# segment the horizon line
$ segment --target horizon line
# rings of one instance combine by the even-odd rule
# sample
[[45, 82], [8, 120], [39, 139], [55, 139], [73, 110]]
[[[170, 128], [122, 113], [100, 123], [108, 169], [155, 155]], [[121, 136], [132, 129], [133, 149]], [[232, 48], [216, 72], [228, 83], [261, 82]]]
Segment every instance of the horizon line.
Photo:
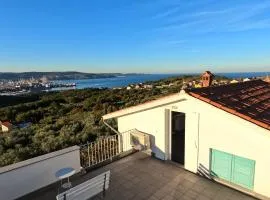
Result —
[[[68, 73], [70, 72], [92, 74], [198, 74], [202, 73], [207, 70], [203, 70], [200, 72], [90, 72], [71, 70], [67, 70], [69, 71], [20, 71], [16, 72], [6, 71], [1, 72], [0, 70], [0, 73], [9, 73], [13, 74], [26, 73]], [[212, 70], [208, 70], [209, 71], [216, 73], [224, 73], [222, 74], [229, 73], [270, 73], [270, 71], [238, 71], [220, 72], [216, 72]]]

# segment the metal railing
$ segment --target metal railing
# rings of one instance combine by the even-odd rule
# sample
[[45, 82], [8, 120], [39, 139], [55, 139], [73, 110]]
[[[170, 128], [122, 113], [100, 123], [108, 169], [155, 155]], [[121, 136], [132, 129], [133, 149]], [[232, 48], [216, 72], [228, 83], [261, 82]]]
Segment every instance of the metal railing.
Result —
[[132, 147], [130, 144], [130, 137], [131, 133], [136, 130], [131, 130], [126, 132], [119, 134], [99, 138], [97, 141], [83, 145], [81, 146], [80, 153], [81, 165], [84, 169], [85, 168], [91, 167], [108, 160], [111, 160], [122, 153], [132, 149]]

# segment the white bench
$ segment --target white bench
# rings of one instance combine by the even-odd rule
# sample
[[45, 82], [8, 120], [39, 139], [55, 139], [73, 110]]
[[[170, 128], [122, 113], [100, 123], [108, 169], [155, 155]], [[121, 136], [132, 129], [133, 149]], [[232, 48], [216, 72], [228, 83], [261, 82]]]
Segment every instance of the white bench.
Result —
[[89, 180], [70, 189], [56, 196], [56, 199], [59, 200], [86, 200], [91, 198], [102, 192], [104, 196], [105, 192], [109, 187], [110, 175], [110, 171], [107, 171]]

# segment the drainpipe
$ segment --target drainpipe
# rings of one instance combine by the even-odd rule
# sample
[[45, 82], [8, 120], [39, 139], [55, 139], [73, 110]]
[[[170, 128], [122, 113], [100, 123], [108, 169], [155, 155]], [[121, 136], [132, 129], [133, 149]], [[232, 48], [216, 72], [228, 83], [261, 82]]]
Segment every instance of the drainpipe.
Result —
[[120, 136], [118, 137], [119, 147], [119, 152], [121, 152], [122, 154], [123, 150], [123, 137], [122, 139], [123, 135], [121, 135], [121, 133], [116, 130], [111, 126], [102, 118], [102, 122], [115, 133]]
[[111, 126], [102, 118], [102, 122], [109, 128], [114, 132], [117, 134], [121, 134]]
[[197, 170], [198, 172], [199, 164], [199, 153], [200, 153], [199, 149], [200, 145], [200, 133], [199, 135], [200, 130], [199, 125], [200, 127], [200, 113], [196, 113], [198, 114], [197, 117], [198, 117], [197, 124], [198, 122], [197, 127], [197, 134], [198, 138], [197, 147]]

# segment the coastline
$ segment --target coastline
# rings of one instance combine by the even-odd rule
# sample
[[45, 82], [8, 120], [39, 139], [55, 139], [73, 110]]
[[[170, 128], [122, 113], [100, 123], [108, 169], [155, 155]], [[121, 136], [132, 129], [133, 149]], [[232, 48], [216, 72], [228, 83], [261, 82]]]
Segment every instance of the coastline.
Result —
[[[111, 77], [102, 78], [80, 79], [71, 79], [59, 80], [51, 81], [52, 85], [57, 85], [60, 87], [50, 87], [52, 88], [41, 87], [31, 88], [27, 90], [13, 91], [5, 91], [0, 94], [0, 96], [12, 96], [23, 95], [31, 93], [51, 92], [55, 91], [72, 90], [76, 89], [97, 88], [110, 88], [108, 89], [116, 88], [125, 87], [131, 84], [138, 84], [147, 82], [156, 81], [173, 77], [188, 75], [200, 75], [198, 74], [126, 74], [122, 74], [117, 76]], [[230, 72], [226, 73], [216, 73], [216, 75], [226, 77], [232, 79], [240, 79], [267, 76], [270, 72], [241, 72], [233, 73]], [[69, 87], [71, 85], [72, 83], [72, 87]], [[67, 85], [68, 87], [63, 87]]]

